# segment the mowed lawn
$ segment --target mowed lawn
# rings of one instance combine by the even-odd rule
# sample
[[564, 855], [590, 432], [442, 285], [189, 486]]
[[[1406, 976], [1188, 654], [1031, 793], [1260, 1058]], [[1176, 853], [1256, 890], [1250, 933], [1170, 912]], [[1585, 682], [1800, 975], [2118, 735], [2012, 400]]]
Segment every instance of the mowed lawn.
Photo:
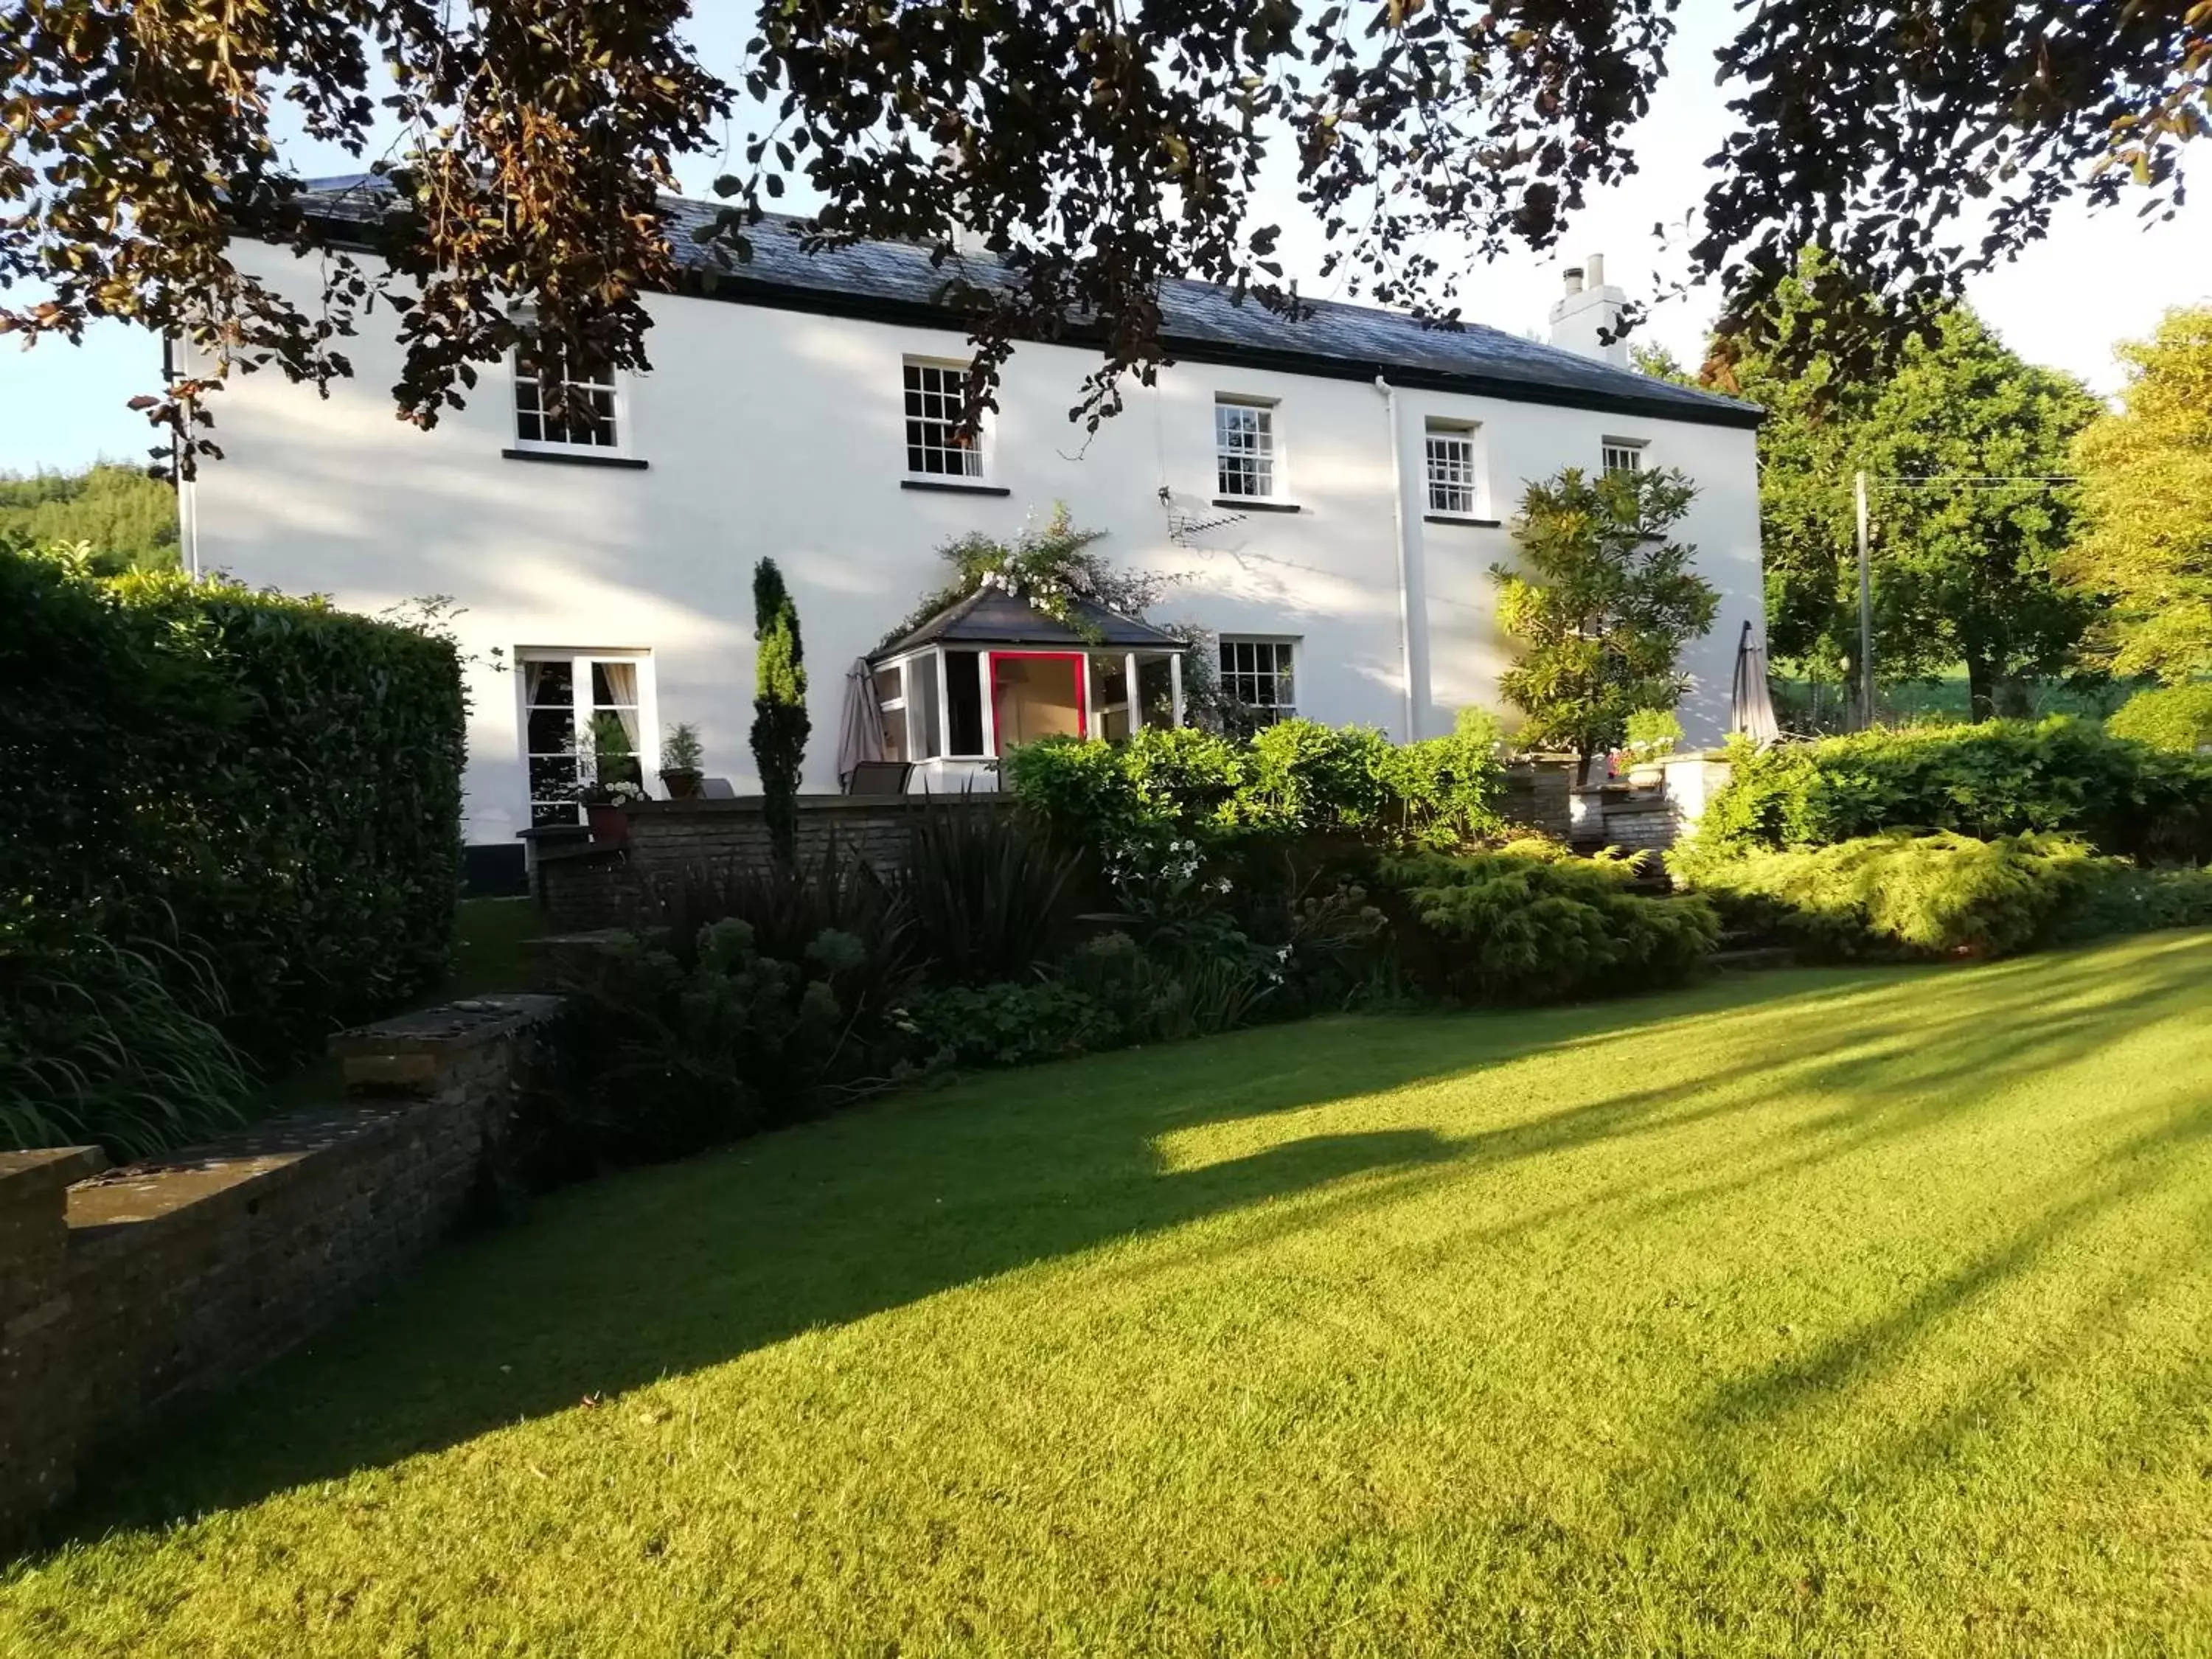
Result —
[[190, 1431], [107, 1466], [56, 1547], [0, 1573], [0, 1650], [11, 1655], [1869, 1654], [2170, 1652], [2212, 1649], [2212, 935], [2193, 933], [1978, 968], [1806, 972], [1725, 980], [1661, 999], [1530, 1013], [1338, 1019], [989, 1078], [544, 1200], [521, 1224], [466, 1242]]

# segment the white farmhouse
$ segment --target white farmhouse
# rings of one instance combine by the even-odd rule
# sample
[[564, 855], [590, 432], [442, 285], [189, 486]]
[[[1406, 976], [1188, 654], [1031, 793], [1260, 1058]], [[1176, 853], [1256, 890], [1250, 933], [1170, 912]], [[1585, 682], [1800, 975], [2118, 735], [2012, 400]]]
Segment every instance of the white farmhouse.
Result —
[[[1293, 324], [1202, 283], [1175, 283], [1163, 297], [1172, 364], [1092, 435], [1066, 418], [1096, 359], [1083, 345], [1025, 344], [1014, 355], [978, 447], [953, 442], [965, 332], [932, 298], [942, 277], [920, 247], [879, 244], [808, 256], [787, 223], [767, 223], [749, 266], [650, 300], [652, 371], [599, 386], [592, 421], [548, 419], [526, 363], [485, 380], [428, 434], [392, 417], [398, 346], [374, 335], [348, 343], [356, 375], [324, 399], [270, 373], [234, 380], [219, 403], [224, 459], [205, 465], [185, 499], [187, 550], [202, 566], [373, 612], [428, 594], [452, 595], [473, 666], [466, 835], [483, 865], [532, 824], [573, 820], [562, 757], [604, 711], [634, 731], [648, 780], [667, 724], [690, 720], [702, 732], [706, 769], [751, 787], [752, 566], [776, 558], [799, 606], [812, 687], [807, 787], [834, 791], [847, 669], [874, 661], [892, 755], [916, 762], [914, 787], [988, 773], [990, 756], [1038, 730], [1126, 730], [1129, 669], [1155, 675], [1171, 660], [1144, 636], [1026, 638], [987, 605], [882, 655], [890, 632], [944, 576], [935, 550], [969, 531], [1009, 538], [1062, 503], [1115, 560], [1177, 578], [1155, 616], [1213, 631], [1225, 690], [1265, 710], [1423, 737], [1447, 731], [1461, 706], [1499, 707], [1492, 564], [1513, 557], [1509, 520], [1524, 482], [1567, 467], [1679, 467], [1698, 489], [1683, 533], [1723, 599], [1715, 627], [1686, 653], [1693, 688], [1680, 713], [1693, 743], [1720, 735], [1743, 625], [1764, 637], [1753, 407], [1636, 374], [1603, 336], [1620, 294], [1572, 272], [1547, 345], [1480, 325], [1431, 330], [1395, 313], [1324, 301]], [[237, 256], [307, 301], [314, 274], [282, 249], [240, 243]], [[678, 202], [677, 246], [705, 264], [686, 232], [717, 208]], [[340, 215], [367, 187], [333, 180], [318, 188]]]

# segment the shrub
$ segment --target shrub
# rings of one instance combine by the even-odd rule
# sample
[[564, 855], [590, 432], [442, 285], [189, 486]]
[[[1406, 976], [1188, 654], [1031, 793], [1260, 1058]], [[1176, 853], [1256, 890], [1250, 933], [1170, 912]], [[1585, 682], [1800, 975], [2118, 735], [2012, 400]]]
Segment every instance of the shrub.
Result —
[[1526, 1003], [1652, 988], [1681, 980], [1702, 963], [1717, 940], [1719, 923], [1703, 899], [1651, 897], [1628, 890], [1634, 867], [1627, 861], [1580, 859], [1527, 842], [1499, 851], [1455, 857], [1432, 854], [1384, 860], [1383, 885], [1397, 900], [1407, 969], [1420, 982], [1467, 1001]]
[[335, 1025], [374, 1015], [444, 971], [458, 890], [465, 703], [455, 647], [432, 629], [351, 616], [325, 604], [163, 574], [100, 581], [77, 562], [0, 550], [0, 675], [9, 686], [8, 719], [0, 724], [0, 902], [81, 936], [173, 941], [180, 955], [151, 957], [166, 980], [182, 960], [204, 958], [226, 994], [222, 1025], [234, 1039], [271, 1056], [304, 1049]]
[[797, 611], [778, 567], [771, 558], [762, 558], [754, 571], [755, 638], [757, 643], [755, 716], [750, 742], [762, 788], [763, 816], [777, 859], [787, 864], [795, 858], [797, 799], [810, 728], [802, 639]]
[[1024, 979], [1054, 955], [1068, 921], [1079, 855], [1055, 846], [1040, 827], [1021, 816], [983, 802], [926, 802], [915, 822], [908, 863], [896, 884], [936, 981], [970, 986]]
[[1019, 799], [1058, 833], [1078, 842], [1109, 850], [1186, 836], [1211, 847], [1278, 843], [1312, 834], [1455, 844], [1503, 829], [1497, 811], [1504, 781], [1495, 722], [1470, 710], [1452, 736], [1400, 746], [1370, 727], [1331, 727], [1300, 719], [1279, 722], [1243, 740], [1196, 730], [1141, 730], [1125, 744], [1057, 737], [1022, 746], [1005, 763], [1009, 785]]
[[240, 1121], [252, 1079], [244, 1061], [215, 1024], [228, 1011], [221, 987], [204, 957], [153, 941], [129, 948], [94, 936], [65, 934], [34, 944], [21, 929], [0, 940], [0, 1150], [97, 1143], [118, 1160], [142, 1158], [210, 1136]]
[[2044, 944], [2089, 891], [2100, 863], [2125, 863], [2100, 860], [2077, 838], [2028, 835], [1986, 842], [1949, 832], [1923, 836], [1898, 832], [1808, 850], [1759, 854], [1701, 868], [1697, 883], [1747, 923], [1771, 930], [1803, 946], [1837, 956], [1999, 957]]
[[903, 1021], [926, 1060], [967, 1066], [1014, 1066], [1070, 1057], [1119, 1046], [1122, 1029], [1110, 1010], [1097, 998], [1073, 986], [1046, 979], [1024, 982], [1001, 982], [974, 988], [957, 986], [931, 992], [913, 1000], [903, 1012]]
[[2174, 927], [2212, 926], [2212, 868], [2174, 867], [2144, 869], [2119, 860], [2096, 860], [2087, 890], [2058, 924], [2054, 936], [2058, 942], [2071, 943], [2114, 935]]
[[2212, 681], [2151, 689], [2136, 693], [2106, 721], [2106, 734], [2191, 755], [2212, 749]]
[[2212, 859], [2212, 760], [2171, 753], [2106, 735], [2094, 724], [2061, 716], [2038, 721], [1991, 721], [1975, 726], [1873, 731], [1759, 752], [1741, 743], [1731, 750], [1732, 778], [1705, 808], [1692, 855], [1695, 865], [1753, 852], [1822, 847], [1897, 830], [1953, 832], [1986, 840], [2034, 832], [2082, 836], [2100, 851], [2140, 859]]
[[1659, 762], [1673, 753], [1686, 734], [1679, 719], [1671, 709], [1640, 709], [1629, 715], [1625, 726], [1626, 747], [1632, 763], [1649, 764]]
[[700, 942], [714, 925], [734, 920], [746, 924], [759, 955], [790, 964], [805, 962], [818, 939], [829, 935], [850, 936], [862, 946], [859, 957], [832, 976], [841, 1004], [848, 1010], [856, 1050], [880, 1035], [890, 1010], [905, 997], [917, 966], [916, 931], [900, 890], [879, 879], [867, 865], [844, 852], [833, 837], [811, 859], [793, 864], [731, 862], [690, 867], [654, 882], [639, 924], [688, 970], [696, 965]]
[[1477, 708], [1462, 708], [1456, 715], [1454, 733], [1396, 746], [1387, 759], [1385, 778], [1395, 797], [1395, 830], [1407, 842], [1446, 851], [1502, 834], [1506, 828], [1499, 810], [1504, 796], [1504, 736], [1497, 718]]
[[569, 1002], [573, 1077], [555, 1106], [553, 1170], [669, 1158], [805, 1116], [822, 1107], [852, 1070], [843, 1036], [853, 1028], [855, 1010], [838, 996], [835, 982], [863, 967], [866, 947], [852, 933], [828, 928], [808, 943], [798, 962], [763, 955], [753, 927], [740, 920], [711, 921], [664, 949], [635, 934], [581, 961], [562, 983]]
[[1180, 1041], [1224, 1032], [1248, 1024], [1273, 993], [1276, 981], [1269, 965], [1239, 933], [1224, 938], [1219, 949], [1208, 950], [1188, 946], [1166, 951], [1149, 951], [1128, 934], [1116, 930], [1095, 938], [1066, 963], [1066, 980], [1107, 1009], [1123, 1040], [1133, 1044]]
[[1239, 929], [1260, 945], [1272, 984], [1267, 1011], [1276, 1018], [1292, 1018], [1324, 1009], [1342, 1007], [1367, 993], [1387, 968], [1391, 942], [1386, 916], [1370, 899], [1366, 886], [1326, 870], [1303, 867], [1286, 854], [1277, 881], [1252, 881], [1228, 896], [1237, 910]]

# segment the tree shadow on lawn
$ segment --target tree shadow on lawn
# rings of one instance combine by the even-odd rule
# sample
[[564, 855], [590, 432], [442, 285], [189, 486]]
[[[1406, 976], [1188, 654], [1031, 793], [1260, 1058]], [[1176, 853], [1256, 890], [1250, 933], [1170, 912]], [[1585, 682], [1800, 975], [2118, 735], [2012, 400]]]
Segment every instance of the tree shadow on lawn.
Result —
[[[1869, 1133], [1909, 1133], [1917, 1114], [1970, 1110], [1958, 1087], [2094, 1052], [2101, 1024], [2165, 1010], [2193, 993], [2206, 951], [2175, 959], [2153, 952], [2121, 968], [2052, 958], [1956, 976], [1887, 969], [1777, 976], [1769, 996], [1722, 984], [1634, 1004], [1496, 1015], [1322, 1021], [1006, 1075], [890, 1102], [685, 1163], [634, 1172], [552, 1195], [520, 1224], [443, 1249], [408, 1281], [170, 1435], [149, 1458], [112, 1457], [48, 1531], [52, 1541], [184, 1518], [437, 1449], [603, 1395], [713, 1365], [812, 1328], [834, 1326], [1026, 1267], [1228, 1212], [1257, 1212], [1237, 1247], [1392, 1202], [1486, 1167], [1595, 1146], [1758, 1107], [1808, 1067], [1868, 1121], [1804, 1154], [1840, 1158]], [[1161, 1142], [1178, 1132], [1441, 1083], [1528, 1057], [1622, 1043], [1621, 1082], [1644, 1075], [1634, 1057], [1670, 1029], [1720, 1062], [1453, 1139], [1425, 1126], [1316, 1133], [1194, 1168], [1166, 1168]], [[1591, 1205], [1632, 1213], [1644, 1183], [1632, 1176]], [[1897, 1115], [1894, 1085], [1908, 1081], [1915, 1103]]]

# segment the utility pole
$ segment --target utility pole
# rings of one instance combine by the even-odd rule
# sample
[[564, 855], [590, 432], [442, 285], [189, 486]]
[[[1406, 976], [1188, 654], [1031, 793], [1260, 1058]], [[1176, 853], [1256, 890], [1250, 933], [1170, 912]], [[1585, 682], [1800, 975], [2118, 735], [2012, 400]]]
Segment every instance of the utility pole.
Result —
[[1872, 618], [1867, 475], [1863, 469], [1855, 472], [1854, 490], [1859, 603], [1862, 727], [1872, 726], [1875, 716], [1875, 687], [1872, 637]]

